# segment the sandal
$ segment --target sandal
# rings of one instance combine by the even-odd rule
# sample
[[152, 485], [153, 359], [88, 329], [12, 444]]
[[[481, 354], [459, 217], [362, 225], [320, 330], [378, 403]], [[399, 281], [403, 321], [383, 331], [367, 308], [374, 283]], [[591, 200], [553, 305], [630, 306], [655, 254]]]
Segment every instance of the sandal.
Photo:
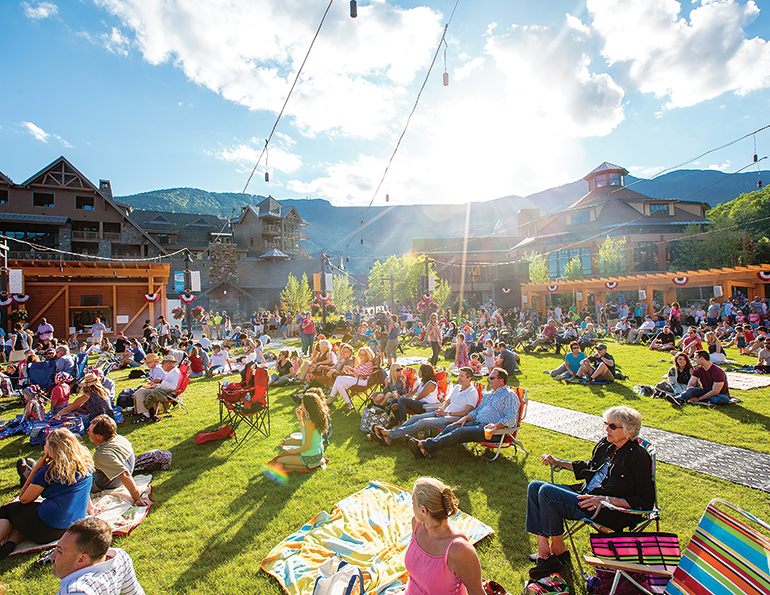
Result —
[[377, 425], [372, 427], [372, 432], [375, 440], [381, 444], [385, 446], [391, 446], [391, 442], [387, 437], [380, 433], [385, 429], [381, 426]]
[[134, 424], [139, 424], [144, 423], [150, 421], [151, 418], [148, 416], [142, 415], [136, 419], [131, 422]]

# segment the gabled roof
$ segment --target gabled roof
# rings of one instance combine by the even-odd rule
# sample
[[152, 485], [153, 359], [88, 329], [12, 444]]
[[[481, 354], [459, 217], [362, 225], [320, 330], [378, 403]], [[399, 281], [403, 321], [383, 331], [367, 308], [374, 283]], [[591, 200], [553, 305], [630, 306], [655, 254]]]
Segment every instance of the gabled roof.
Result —
[[653, 199], [632, 190], [624, 186], [605, 186], [594, 189], [582, 197], [565, 210], [568, 211], [590, 207], [605, 203], [611, 200], [638, 201], [653, 201], [660, 202], [665, 199]]
[[78, 188], [89, 189], [98, 194], [119, 213], [152, 244], [163, 254], [168, 254], [167, 250], [160, 245], [121, 208], [113, 199], [98, 188], [72, 164], [63, 155], [35, 174], [21, 185], [26, 186], [34, 184], [74, 189]]
[[211, 287], [199, 295], [203, 296], [207, 295], [211, 293], [220, 287], [227, 286], [235, 290], [244, 296], [250, 299], [254, 298], [247, 292], [241, 288], [229, 281], [223, 280]]
[[621, 166], [616, 165], [608, 162], [603, 162], [582, 179], [587, 180], [592, 177], [600, 173], [612, 171], [616, 171], [620, 172], [624, 176], [630, 174], [627, 170]]
[[0, 171], [0, 183], [4, 183], [10, 186], [14, 185], [11, 179], [4, 174]]
[[269, 196], [256, 205], [257, 209], [259, 215], [271, 213], [275, 213], [279, 216], [281, 209], [283, 205], [271, 196]]
[[290, 256], [278, 249], [274, 248], [263, 254], [259, 258], [263, 260], [276, 259], [289, 260]]
[[[274, 211], [265, 211], [263, 212], [259, 210], [259, 205], [249, 205], [246, 207], [242, 208], [241, 214], [231, 220], [231, 224], [241, 224], [247, 213], [251, 213], [257, 218], [273, 217], [283, 219], [293, 212], [299, 220], [301, 226], [311, 225], [301, 217], [295, 207], [280, 206]], [[272, 200], [274, 204], [281, 204], [270, 197], [260, 203], [260, 205], [264, 204], [267, 200]]]

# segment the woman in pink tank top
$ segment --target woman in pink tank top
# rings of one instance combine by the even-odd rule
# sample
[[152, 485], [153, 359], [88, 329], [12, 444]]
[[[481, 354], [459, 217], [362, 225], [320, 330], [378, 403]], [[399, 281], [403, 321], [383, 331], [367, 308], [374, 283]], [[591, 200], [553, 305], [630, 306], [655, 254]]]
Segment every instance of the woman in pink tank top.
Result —
[[451, 489], [438, 480], [431, 478], [420, 478], [415, 483], [413, 494], [414, 517], [412, 521], [413, 534], [405, 555], [405, 565], [409, 575], [405, 595], [484, 595], [481, 579], [481, 568], [475, 549], [466, 536], [454, 528], [448, 518], [458, 513], [458, 502]]

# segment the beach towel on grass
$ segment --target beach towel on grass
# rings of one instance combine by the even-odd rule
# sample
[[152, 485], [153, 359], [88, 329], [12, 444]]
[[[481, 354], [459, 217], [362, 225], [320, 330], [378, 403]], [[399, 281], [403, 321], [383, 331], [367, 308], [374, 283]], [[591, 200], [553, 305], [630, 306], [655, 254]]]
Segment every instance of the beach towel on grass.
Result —
[[[408, 579], [404, 563], [404, 556], [411, 538], [412, 493], [397, 486], [372, 481], [367, 487], [337, 503], [330, 514], [322, 511], [298, 530], [273, 548], [261, 563], [262, 570], [275, 577], [288, 595], [311, 595], [318, 568], [324, 561], [335, 555], [363, 571], [365, 592], [369, 594], [388, 595], [401, 589]], [[461, 511], [450, 520], [474, 543], [495, 532], [490, 527]]]
[[[141, 495], [150, 501], [150, 506], [142, 507], [134, 506], [130, 493], [124, 486], [114, 489], [91, 494], [94, 507], [103, 510], [97, 516], [109, 524], [112, 530], [113, 536], [127, 536], [145, 519], [152, 504], [152, 493], [153, 489], [150, 483], [152, 479], [152, 475], [137, 475], [133, 478]], [[58, 540], [45, 544], [38, 544], [26, 540], [17, 546], [11, 556], [41, 551], [55, 546]]]
[[755, 388], [760, 388], [770, 386], [770, 377], [763, 375], [744, 374], [732, 372], [726, 372], [729, 388], [737, 390], [747, 390]]

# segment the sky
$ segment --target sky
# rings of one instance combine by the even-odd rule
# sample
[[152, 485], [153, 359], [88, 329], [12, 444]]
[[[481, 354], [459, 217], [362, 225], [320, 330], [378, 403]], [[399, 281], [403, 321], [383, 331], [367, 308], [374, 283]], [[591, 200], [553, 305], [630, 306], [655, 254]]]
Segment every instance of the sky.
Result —
[[[263, 160], [246, 192], [283, 198], [324, 198], [337, 205], [384, 205], [386, 193], [392, 204], [464, 203], [533, 193], [577, 180], [605, 160], [626, 167], [634, 176], [649, 177], [770, 124], [770, 0], [549, 0], [458, 0], [453, 17], [454, 0], [405, 1], [359, 0], [357, 19], [350, 18], [348, 0], [334, 0]], [[91, 180], [110, 179], [116, 196], [174, 187], [192, 187], [217, 192], [243, 191], [329, 3], [323, 0], [8, 0], [0, 4], [0, 68], [4, 74], [0, 104], [0, 171], [19, 184], [63, 154]], [[689, 163], [686, 167], [733, 172], [752, 163], [753, 137]], [[424, 82], [424, 90], [380, 191], [374, 195]], [[770, 129], [755, 135], [759, 157], [770, 155]], [[438, 46], [447, 23], [445, 44]]]

